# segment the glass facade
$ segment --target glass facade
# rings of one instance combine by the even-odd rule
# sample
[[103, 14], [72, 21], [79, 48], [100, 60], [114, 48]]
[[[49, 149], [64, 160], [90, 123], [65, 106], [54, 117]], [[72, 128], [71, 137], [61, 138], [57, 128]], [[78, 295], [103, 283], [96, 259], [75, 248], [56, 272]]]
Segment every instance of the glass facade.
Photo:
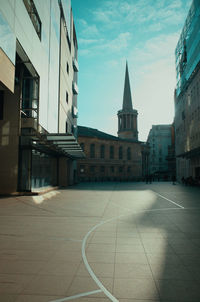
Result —
[[33, 149], [32, 152], [32, 166], [31, 181], [31, 185], [32, 189], [37, 188], [49, 186], [56, 186], [57, 184], [57, 158], [41, 152]]
[[193, 0], [193, 2], [190, 9], [186, 20], [179, 40], [175, 51], [176, 63], [176, 72], [177, 84], [176, 91], [177, 97], [184, 87], [186, 82], [190, 77], [195, 68], [200, 61], [200, 0]]
[[1, 43], [0, 46], [5, 53], [14, 65], [15, 65], [15, 61], [16, 45], [16, 38], [9, 25], [8, 26], [8, 22], [6, 21], [0, 11], [0, 39]]

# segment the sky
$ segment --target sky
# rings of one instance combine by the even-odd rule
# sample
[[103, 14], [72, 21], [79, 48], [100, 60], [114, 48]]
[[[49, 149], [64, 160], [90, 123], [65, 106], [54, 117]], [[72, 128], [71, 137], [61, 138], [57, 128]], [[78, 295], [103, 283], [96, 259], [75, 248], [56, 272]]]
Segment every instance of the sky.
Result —
[[149, 131], [154, 124], [172, 124], [174, 116], [174, 90], [176, 86], [175, 63], [175, 49], [192, 1], [193, 0], [72, 0], [72, 7], [78, 42], [78, 59], [79, 65], [78, 84], [79, 88], [78, 103], [79, 116], [78, 125], [90, 127], [117, 136], [118, 127], [117, 112], [122, 108], [126, 61], [128, 61], [129, 76], [131, 88], [133, 106], [138, 112], [138, 128], [140, 141], [146, 141]]

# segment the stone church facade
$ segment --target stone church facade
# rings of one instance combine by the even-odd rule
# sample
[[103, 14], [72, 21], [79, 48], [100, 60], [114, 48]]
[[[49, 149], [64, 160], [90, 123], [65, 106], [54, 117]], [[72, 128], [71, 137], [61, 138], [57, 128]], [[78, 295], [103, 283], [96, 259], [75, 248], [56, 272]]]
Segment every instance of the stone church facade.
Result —
[[128, 67], [126, 63], [125, 79], [122, 109], [118, 111], [118, 137], [106, 133], [89, 127], [78, 126], [78, 141], [86, 156], [84, 159], [78, 160], [78, 181], [138, 181], [144, 178], [148, 173], [148, 157], [149, 151], [148, 147], [145, 143], [138, 141], [137, 118], [137, 110], [133, 109], [129, 78]]

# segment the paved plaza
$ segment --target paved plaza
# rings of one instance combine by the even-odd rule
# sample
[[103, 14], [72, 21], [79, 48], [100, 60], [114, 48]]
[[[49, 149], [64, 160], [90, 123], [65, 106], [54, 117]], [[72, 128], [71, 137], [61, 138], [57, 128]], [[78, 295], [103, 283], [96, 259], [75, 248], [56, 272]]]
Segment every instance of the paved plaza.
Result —
[[109, 301], [132, 302], [200, 302], [200, 188], [195, 188], [161, 182], [156, 182], [151, 184], [139, 183], [83, 183], [65, 190], [53, 191], [44, 195], [0, 198], [0, 302], [57, 302], [72, 301], [105, 302]]

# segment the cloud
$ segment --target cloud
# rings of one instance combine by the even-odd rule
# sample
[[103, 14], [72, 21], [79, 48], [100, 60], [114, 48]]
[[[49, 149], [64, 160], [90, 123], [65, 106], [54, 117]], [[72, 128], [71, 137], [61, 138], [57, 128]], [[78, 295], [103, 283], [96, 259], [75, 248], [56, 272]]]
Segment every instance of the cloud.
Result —
[[108, 41], [99, 47], [99, 49], [103, 50], [107, 50], [113, 52], [118, 52], [123, 49], [127, 48], [128, 44], [128, 42], [131, 38], [131, 34], [128, 32], [123, 32], [125, 33], [120, 33], [115, 39]]
[[185, 16], [184, 15], [183, 2], [180, 0], [171, 0], [165, 1], [147, 0], [134, 0], [136, 1], [128, 0], [117, 0], [113, 1], [104, 1], [99, 9], [99, 7], [95, 10], [92, 11], [94, 21], [100, 22], [103, 26], [108, 27], [114, 27], [118, 24], [147, 24], [148, 22], [159, 23], [164, 26], [171, 24], [180, 24]]
[[89, 39], [79, 38], [79, 45], [83, 45], [84, 46], [85, 45], [86, 46], [97, 43], [101, 42], [103, 40], [93, 39]]
[[97, 37], [99, 35], [99, 31], [96, 25], [94, 24], [91, 25], [87, 23], [84, 19], [78, 19], [78, 21], [77, 22], [80, 27], [80, 33], [81, 37], [88, 38], [95, 37], [93, 36]]
[[[79, 52], [80, 55], [92, 55], [96, 56], [100, 54], [104, 55], [105, 54], [119, 53], [121, 51], [127, 48], [128, 46], [129, 41], [131, 38], [131, 34], [128, 32], [118, 34], [114, 39], [97, 39], [95, 40], [79, 39], [80, 43], [81, 46], [82, 44], [82, 49], [80, 49]], [[87, 49], [83, 49], [84, 45]]]
[[170, 34], [162, 34], [147, 40], [142, 46], [140, 42], [129, 56], [133, 62], [136, 58], [136, 60], [143, 65], [147, 65], [147, 62], [151, 63], [152, 61], [156, 61], [160, 59], [170, 57], [170, 58], [174, 58], [174, 51], [179, 37], [179, 33], [174, 33]]

